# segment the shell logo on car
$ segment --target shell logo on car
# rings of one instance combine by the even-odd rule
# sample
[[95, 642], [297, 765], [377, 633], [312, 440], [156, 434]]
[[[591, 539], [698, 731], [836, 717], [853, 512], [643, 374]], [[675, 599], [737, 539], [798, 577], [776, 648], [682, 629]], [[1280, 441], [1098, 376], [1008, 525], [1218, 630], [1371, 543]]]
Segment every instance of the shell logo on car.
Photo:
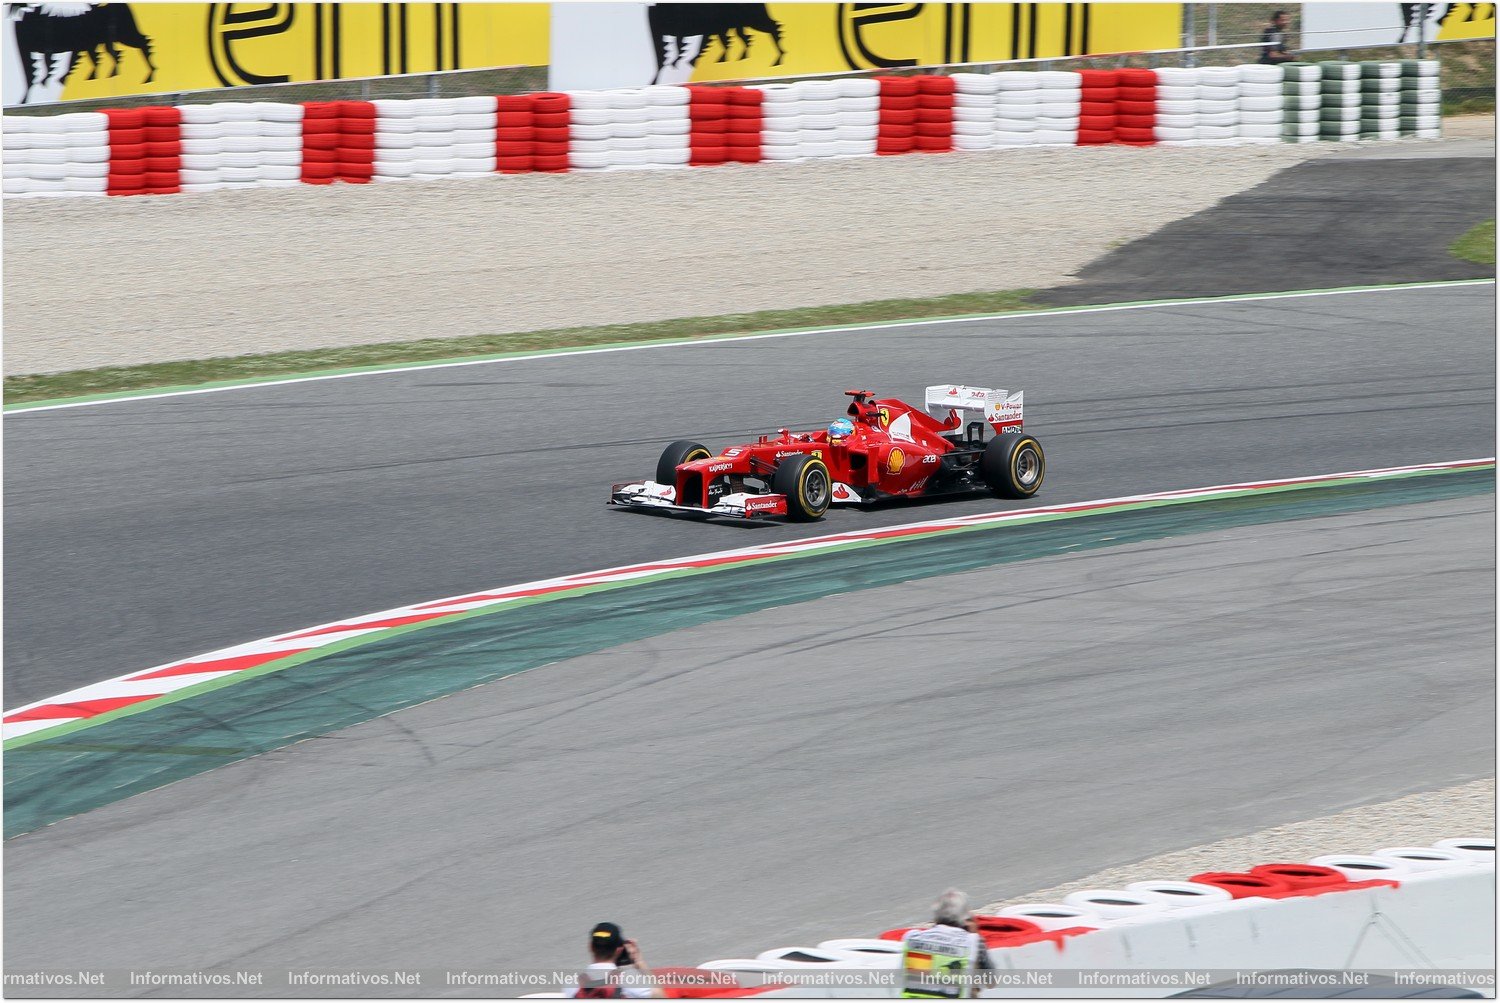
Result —
[[891, 450], [887, 457], [886, 464], [888, 472], [892, 474], [898, 474], [904, 467], [905, 456], [904, 452], [901, 448], [897, 447]]

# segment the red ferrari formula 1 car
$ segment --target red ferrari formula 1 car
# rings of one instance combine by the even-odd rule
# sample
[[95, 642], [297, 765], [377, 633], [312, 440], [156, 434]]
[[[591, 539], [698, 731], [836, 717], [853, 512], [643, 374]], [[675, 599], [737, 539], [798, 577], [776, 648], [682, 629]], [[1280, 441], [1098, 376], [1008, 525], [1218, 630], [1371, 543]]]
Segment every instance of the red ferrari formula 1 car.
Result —
[[644, 510], [746, 518], [781, 515], [800, 522], [820, 519], [831, 504], [863, 504], [889, 497], [921, 497], [987, 490], [1007, 499], [1034, 496], [1043, 482], [1046, 461], [1039, 441], [1023, 431], [1023, 393], [942, 384], [927, 388], [925, 411], [893, 398], [876, 398], [871, 391], [851, 390], [847, 415], [823, 430], [762, 435], [754, 442], [729, 447], [716, 455], [697, 441], [679, 440], [668, 445], [660, 457], [654, 480], [612, 485], [610, 504]]

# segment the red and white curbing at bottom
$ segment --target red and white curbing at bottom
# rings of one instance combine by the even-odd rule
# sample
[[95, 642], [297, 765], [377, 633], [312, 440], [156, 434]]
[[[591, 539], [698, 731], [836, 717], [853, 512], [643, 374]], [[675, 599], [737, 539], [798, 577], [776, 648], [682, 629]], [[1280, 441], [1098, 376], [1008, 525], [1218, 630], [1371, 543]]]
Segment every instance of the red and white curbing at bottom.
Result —
[[6, 712], [0, 725], [0, 739], [12, 740], [131, 707], [140, 707], [189, 687], [243, 673], [275, 661], [383, 631], [540, 596], [556, 596], [597, 586], [641, 581], [681, 571], [704, 570], [831, 550], [842, 546], [936, 535], [951, 531], [1029, 521], [1052, 516], [1105, 511], [1155, 502], [1191, 502], [1244, 492], [1274, 490], [1352, 480], [1371, 480], [1413, 473], [1483, 467], [1495, 463], [1489, 458], [1377, 469], [1169, 491], [1059, 505], [985, 513], [780, 542], [541, 580], [406, 606], [311, 627], [218, 650], [92, 684]]

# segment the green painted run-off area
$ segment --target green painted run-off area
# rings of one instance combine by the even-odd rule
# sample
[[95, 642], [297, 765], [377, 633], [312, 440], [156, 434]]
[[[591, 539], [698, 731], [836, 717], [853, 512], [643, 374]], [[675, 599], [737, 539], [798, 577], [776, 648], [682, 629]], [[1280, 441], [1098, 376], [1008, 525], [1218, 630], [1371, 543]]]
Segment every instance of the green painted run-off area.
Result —
[[527, 605], [514, 604], [390, 635], [150, 710], [11, 748], [5, 754], [5, 834], [7, 838], [190, 776], [546, 664], [662, 633], [824, 596], [1078, 551], [1169, 537], [1494, 492], [1495, 471], [1488, 467], [1153, 507], [1130, 508], [1047, 522], [1016, 523], [664, 578]]

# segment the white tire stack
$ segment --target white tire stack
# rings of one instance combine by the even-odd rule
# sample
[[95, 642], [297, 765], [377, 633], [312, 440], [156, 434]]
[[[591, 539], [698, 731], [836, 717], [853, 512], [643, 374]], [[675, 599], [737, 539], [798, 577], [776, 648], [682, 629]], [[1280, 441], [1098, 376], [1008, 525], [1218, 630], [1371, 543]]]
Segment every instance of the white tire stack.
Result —
[[1321, 81], [1320, 135], [1323, 140], [1349, 142], [1358, 140], [1361, 120], [1361, 64], [1345, 62], [1325, 62], [1320, 64]]
[[1160, 67], [1157, 72], [1155, 137], [1160, 145], [1197, 145], [1200, 70], [1196, 68]]
[[1414, 136], [1420, 138], [1439, 138], [1441, 134], [1441, 89], [1438, 60], [1408, 60], [1401, 63], [1401, 95], [1399, 131], [1402, 136]]
[[184, 192], [217, 190], [223, 188], [275, 187], [282, 183], [298, 183], [301, 179], [303, 105], [277, 102], [224, 102], [181, 107], [181, 187]]
[[1075, 71], [1037, 71], [1038, 99], [1034, 145], [1047, 146], [1077, 146], [1082, 94], [1082, 77]]
[[995, 74], [954, 73], [952, 77], [955, 83], [953, 118], [953, 147], [959, 151], [986, 151], [994, 148], [997, 116], [996, 96], [999, 86]]
[[1361, 113], [1360, 138], [1385, 140], [1399, 138], [1401, 106], [1402, 70], [1401, 63], [1394, 61], [1371, 61], [1361, 63]]
[[765, 96], [762, 106], [763, 159], [779, 161], [874, 155], [879, 122], [879, 83], [868, 79], [814, 80], [760, 86]]
[[684, 87], [651, 86], [601, 91], [570, 91], [569, 166], [575, 170], [597, 170], [619, 167], [661, 167], [686, 165], [689, 159], [691, 128], [689, 91]]
[[1316, 142], [1319, 137], [1322, 102], [1321, 97], [1321, 72], [1315, 64], [1292, 63], [1282, 65], [1283, 75], [1282, 87], [1284, 116], [1283, 137], [1285, 141], [1299, 143]]
[[1198, 106], [1198, 124], [1195, 130], [1195, 137], [1201, 145], [1233, 145], [1239, 141], [1240, 110], [1240, 77], [1238, 67], [1204, 67], [1199, 70], [1199, 82], [1197, 86]]
[[376, 101], [374, 175], [377, 179], [402, 178], [428, 180], [493, 173], [496, 169], [496, 99], [492, 96], [473, 96], [464, 98]]
[[1038, 84], [1036, 73], [1027, 71], [1002, 71], [990, 75], [995, 85], [993, 147], [998, 148], [1033, 145], [1037, 143], [1037, 122], [1040, 112], [1042, 89]]
[[[644, 100], [647, 120], [639, 125], [640, 132], [647, 140], [645, 151], [625, 160], [635, 159], [641, 166], [663, 167], [687, 165], [690, 158], [691, 121], [689, 108], [690, 94], [685, 87], [666, 85], [654, 85], [638, 89]], [[632, 135], [636, 134], [636, 127], [626, 130]]]
[[6, 196], [35, 196], [102, 195], [106, 194], [110, 152], [108, 118], [102, 113], [73, 113], [48, 117], [6, 115], [0, 128], [0, 175], [0, 193]]
[[1283, 88], [1284, 76], [1283, 66], [1252, 63], [1236, 67], [1239, 75], [1238, 138], [1244, 143], [1279, 144], [1282, 140], [1285, 116]]

